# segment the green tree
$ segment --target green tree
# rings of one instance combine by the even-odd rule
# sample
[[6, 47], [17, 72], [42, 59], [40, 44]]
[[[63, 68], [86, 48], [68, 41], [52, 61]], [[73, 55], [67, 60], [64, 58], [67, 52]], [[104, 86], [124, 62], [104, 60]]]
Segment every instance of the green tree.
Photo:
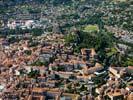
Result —
[[33, 78], [35, 78], [41, 73], [37, 70], [33, 70], [33, 68], [29, 74], [28, 72], [28, 77]]
[[32, 53], [32, 51], [30, 50], [25, 50], [24, 53], [28, 55], [31, 55]]
[[43, 29], [39, 28], [35, 28], [31, 30], [33, 36], [41, 36], [39, 35], [43, 34]]
[[66, 35], [65, 38], [65, 42], [69, 44], [72, 43], [78, 43], [79, 39], [78, 34], [77, 34], [73, 32], [71, 33]]

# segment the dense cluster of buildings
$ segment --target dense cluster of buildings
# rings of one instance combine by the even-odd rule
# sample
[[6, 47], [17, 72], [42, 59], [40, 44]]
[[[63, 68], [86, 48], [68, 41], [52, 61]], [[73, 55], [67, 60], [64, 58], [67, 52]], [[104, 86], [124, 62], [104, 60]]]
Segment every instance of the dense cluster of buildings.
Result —
[[35, 23], [34, 22], [33, 20], [29, 20], [23, 21], [19, 20], [17, 21], [8, 21], [7, 27], [10, 29], [14, 29], [18, 28], [27, 29], [25, 28], [30, 29], [31, 29]]
[[133, 32], [130, 32], [126, 30], [121, 29], [121, 28], [109, 26], [105, 26], [105, 27], [109, 32], [116, 33], [113, 35], [117, 38], [122, 40], [126, 42], [133, 43]]
[[[1, 13], [0, 16], [0, 21], [2, 24], [1, 26], [0, 24], [0, 29], [7, 29], [7, 28], [11, 29], [20, 28], [25, 29], [36, 28], [40, 27], [44, 29], [46, 28], [53, 27], [57, 24], [57, 21], [63, 27], [68, 25], [72, 25], [72, 24], [80, 22], [81, 17], [82, 18], [87, 19], [84, 17], [86, 17], [90, 14], [88, 13], [92, 14], [95, 7], [94, 6], [92, 1], [89, 1], [89, 3], [84, 5], [85, 4], [79, 5], [79, 2], [81, 1], [73, 1], [73, 5], [71, 6], [66, 6], [62, 5], [54, 6], [52, 4], [46, 3], [37, 3], [37, 1], [33, 0], [26, 0], [22, 3], [23, 0], [21, 1], [15, 1], [19, 3], [18, 4], [12, 1], [7, 2], [5, 1], [6, 3], [3, 3], [4, 1], [0, 1], [0, 5], [2, 6], [7, 5], [10, 7], [4, 9], [6, 13]], [[78, 4], [78, 8], [76, 10], [75, 8]], [[9, 10], [7, 13], [6, 10], [6, 9], [10, 9]], [[95, 1], [98, 2], [98, 1], [99, 0]], [[93, 8], [92, 6], [93, 4]], [[32, 23], [31, 21], [32, 19]], [[90, 10], [91, 9], [93, 10]]]
[[[0, 36], [0, 100], [133, 100], [133, 66], [124, 67], [106, 66], [99, 61], [99, 56], [97, 52], [94, 48], [81, 48], [80, 53], [75, 53], [72, 46], [68, 46], [65, 42], [63, 34], [43, 34], [40, 36], [33, 36], [28, 30], [27, 33], [22, 34], [18, 34], [6, 36]], [[78, 1], [76, 0], [71, 0], [74, 2], [70, 5], [61, 4], [55, 7], [51, 2], [45, 4], [37, 3], [36, 0], [4, 0], [0, 0], [0, 33], [4, 32], [6, 35], [6, 30], [13, 30], [18, 29], [27, 30], [27, 29], [31, 30], [37, 28], [43, 29], [44, 33], [53, 31], [53, 33], [61, 33], [63, 28], [63, 31], [67, 30], [67, 33], [77, 27], [82, 27], [87, 24], [92, 24], [97, 23], [97, 20], [102, 19], [102, 17], [97, 17], [102, 15], [104, 19], [108, 19], [108, 15], [114, 17], [118, 23], [121, 17], [125, 20], [130, 19], [131, 14], [130, 11], [132, 6], [124, 13], [130, 16], [122, 15], [113, 15], [113, 12], [117, 12], [121, 11], [115, 4], [111, 4], [104, 6], [107, 2], [100, 3], [104, 0], [85, 0]], [[132, 32], [126, 31], [120, 28], [109, 26], [104, 26], [109, 32], [116, 33], [113, 35], [117, 38], [126, 42], [133, 43], [133, 36]], [[115, 47], [121, 54], [126, 54], [128, 49], [131, 49], [128, 45], [119, 44]], [[128, 25], [130, 21], [126, 24], [126, 20], [123, 25]], [[100, 7], [96, 6], [100, 4]], [[112, 13], [110, 12], [114, 9]]]
[[[105, 69], [103, 65], [99, 62], [98, 55], [95, 50], [96, 49], [91, 48], [87, 49], [88, 48], [82, 48], [80, 53], [74, 53], [72, 47], [66, 45], [64, 41], [64, 35], [60, 34], [44, 34], [37, 37], [28, 37], [24, 34], [23, 39], [18, 42], [11, 43], [5, 38], [0, 38], [0, 95], [0, 99], [5, 100], [95, 100], [93, 99], [100, 100], [133, 100], [133, 82], [132, 78], [133, 72], [133, 67], [131, 66], [125, 68], [123, 67], [109, 67], [109, 69]], [[30, 45], [34, 43], [35, 45]]]

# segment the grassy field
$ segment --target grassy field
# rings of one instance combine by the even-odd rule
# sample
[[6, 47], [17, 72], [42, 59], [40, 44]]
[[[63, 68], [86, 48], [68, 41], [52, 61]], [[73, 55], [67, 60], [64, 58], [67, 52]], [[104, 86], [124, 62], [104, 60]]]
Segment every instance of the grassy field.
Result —
[[110, 52], [107, 53], [108, 56], [110, 56], [117, 53], [117, 52], [116, 48], [111, 48]]
[[99, 31], [99, 27], [96, 25], [88, 25], [84, 28], [84, 32], [88, 32]]

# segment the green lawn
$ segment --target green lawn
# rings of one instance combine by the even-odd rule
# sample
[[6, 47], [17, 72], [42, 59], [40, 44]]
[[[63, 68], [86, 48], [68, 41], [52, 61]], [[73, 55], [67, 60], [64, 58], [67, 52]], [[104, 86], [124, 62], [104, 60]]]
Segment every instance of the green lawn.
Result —
[[96, 25], [87, 25], [84, 29], [83, 31], [86, 32], [99, 31], [99, 27]]
[[111, 48], [111, 51], [106, 54], [109, 56], [110, 56], [117, 53], [117, 52], [116, 48]]

